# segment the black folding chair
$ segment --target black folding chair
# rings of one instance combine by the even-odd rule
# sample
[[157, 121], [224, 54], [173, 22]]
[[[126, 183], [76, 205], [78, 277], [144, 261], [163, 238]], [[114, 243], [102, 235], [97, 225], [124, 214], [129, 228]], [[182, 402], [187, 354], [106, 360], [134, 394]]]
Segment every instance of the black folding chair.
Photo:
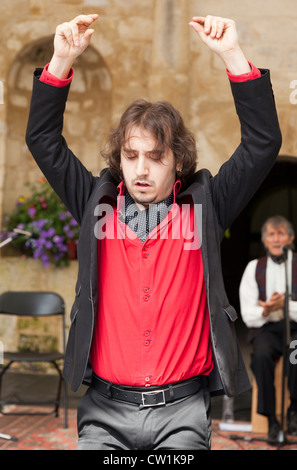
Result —
[[[41, 352], [23, 352], [19, 351], [13, 352], [8, 352], [4, 350], [4, 366], [0, 373], [0, 410], [3, 415], [3, 404], [41, 405], [54, 405], [54, 409], [49, 412], [11, 412], [8, 414], [50, 414], [54, 413], [58, 417], [61, 398], [62, 383], [64, 386], [64, 409], [65, 417], [64, 424], [66, 429], [68, 426], [68, 416], [67, 389], [66, 382], [63, 380], [61, 367], [58, 363], [64, 360], [65, 348], [65, 309], [64, 302], [61, 296], [53, 292], [19, 292], [9, 291], [0, 295], [0, 314], [33, 317], [45, 317], [57, 315], [61, 315], [62, 352], [57, 351]], [[58, 373], [58, 384], [55, 400], [32, 402], [12, 399], [2, 400], [2, 383], [3, 377], [12, 364], [15, 363], [51, 363], [55, 368]]]

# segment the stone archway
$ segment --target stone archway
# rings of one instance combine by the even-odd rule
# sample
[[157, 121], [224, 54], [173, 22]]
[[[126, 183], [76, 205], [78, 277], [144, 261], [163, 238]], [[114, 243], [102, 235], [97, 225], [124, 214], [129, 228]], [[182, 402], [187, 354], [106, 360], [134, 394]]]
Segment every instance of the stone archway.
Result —
[[[91, 45], [75, 63], [75, 73], [65, 112], [64, 136], [72, 150], [91, 172], [97, 174], [103, 168], [103, 162], [100, 156], [100, 152], [104, 145], [105, 139], [111, 124], [111, 103], [112, 83], [109, 71], [102, 57]], [[3, 192], [3, 213], [8, 212], [12, 209], [18, 197], [28, 191], [25, 184], [37, 182], [41, 174], [27, 148], [25, 142], [25, 134], [31, 94], [33, 77], [33, 72], [36, 67], [42, 67], [49, 62], [53, 52], [53, 35], [29, 44], [18, 54], [9, 72], [7, 94], [8, 98], [7, 113], [7, 127], [5, 165], [5, 178]]]

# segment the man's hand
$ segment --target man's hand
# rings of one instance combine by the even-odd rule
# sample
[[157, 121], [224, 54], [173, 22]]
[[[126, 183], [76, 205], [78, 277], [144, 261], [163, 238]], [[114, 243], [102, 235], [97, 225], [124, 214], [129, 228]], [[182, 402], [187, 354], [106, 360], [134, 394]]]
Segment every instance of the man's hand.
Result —
[[271, 296], [271, 297], [269, 301], [264, 302], [264, 301], [259, 300], [258, 304], [263, 307], [263, 311], [262, 314], [264, 317], [268, 316], [270, 313], [284, 308], [284, 293], [280, 294], [276, 292]]
[[250, 72], [250, 67], [240, 47], [235, 23], [233, 20], [225, 18], [210, 16], [203, 17], [193, 17], [192, 21], [189, 24], [198, 34], [203, 42], [214, 52], [221, 57], [230, 73], [235, 74], [241, 74]]
[[59, 78], [67, 78], [73, 63], [76, 58], [83, 53], [88, 46], [95, 30], [89, 28], [93, 22], [97, 20], [99, 14], [91, 14], [89, 15], [82, 15], [78, 16], [71, 21], [57, 26], [54, 41], [54, 54], [49, 65], [48, 71]]

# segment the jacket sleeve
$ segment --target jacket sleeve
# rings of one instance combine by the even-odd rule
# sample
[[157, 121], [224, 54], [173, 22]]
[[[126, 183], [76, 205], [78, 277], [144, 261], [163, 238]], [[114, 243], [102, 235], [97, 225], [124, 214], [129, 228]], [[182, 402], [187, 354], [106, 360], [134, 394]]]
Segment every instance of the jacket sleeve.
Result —
[[50, 184], [66, 206], [78, 223], [81, 223], [85, 206], [91, 193], [96, 178], [91, 174], [75, 156], [68, 147], [66, 141], [62, 135], [63, 125], [63, 116], [69, 91], [70, 85], [63, 87], [55, 87], [41, 81], [38, 79], [43, 69], [36, 69], [34, 73], [33, 86], [29, 116], [26, 133], [26, 143], [36, 162]]
[[223, 232], [228, 228], [246, 205], [264, 180], [273, 166], [278, 155], [282, 140], [270, 78], [269, 70], [261, 70], [261, 77], [246, 82], [236, 83], [231, 81], [231, 89], [233, 94], [235, 105], [241, 128], [241, 142], [231, 158], [223, 164], [218, 173], [211, 181], [213, 202], [221, 228]]

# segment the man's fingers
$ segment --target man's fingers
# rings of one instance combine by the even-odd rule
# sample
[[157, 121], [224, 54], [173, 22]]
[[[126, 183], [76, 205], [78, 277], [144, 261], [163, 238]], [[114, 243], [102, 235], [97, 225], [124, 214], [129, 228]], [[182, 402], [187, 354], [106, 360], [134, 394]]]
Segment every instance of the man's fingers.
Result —
[[61, 36], [65, 38], [69, 45], [72, 45], [73, 41], [73, 34], [71, 29], [69, 25], [69, 23], [63, 23], [56, 28], [56, 33]]
[[222, 19], [220, 19], [219, 21], [218, 19], [217, 26], [216, 36], [218, 39], [222, 36], [224, 29], [224, 23]]
[[214, 19], [212, 16], [208, 15], [205, 20], [204, 26], [204, 30], [205, 34], [210, 34], [212, 30], [212, 26]]
[[84, 33], [83, 40], [83, 44], [82, 44], [83, 46], [87, 44], [89, 44], [92, 34], [93, 36], [94, 30], [95, 29], [89, 29]]
[[202, 25], [204, 25], [205, 21], [205, 17], [197, 16], [196, 16], [192, 18], [193, 21]]
[[204, 26], [204, 33], [208, 35], [209, 33], [212, 37], [213, 34], [215, 37], [216, 33], [216, 29], [218, 20], [220, 20], [220, 18], [211, 16], [212, 15], [208, 15], [205, 17], [194, 17], [193, 20]]
[[80, 42], [79, 37], [79, 30], [77, 24], [70, 23], [70, 28], [72, 36], [72, 44], [76, 46], [79, 46]]
[[83, 40], [89, 41], [94, 32], [93, 28], [92, 30], [88, 29], [91, 24], [97, 19], [99, 15], [95, 14], [93, 15], [81, 15], [77, 17], [73, 20], [69, 22], [65, 22], [57, 27], [56, 31], [59, 35], [64, 37], [70, 46], [80, 46]]
[[217, 20], [215, 18], [211, 21], [210, 31], [210, 35], [213, 39], [214, 38], [217, 36]]
[[199, 16], [193, 17], [192, 22], [189, 24], [198, 32], [203, 32], [207, 35], [209, 35], [213, 38], [220, 39], [224, 31], [225, 26], [225, 22], [224, 18], [216, 17], [209, 15], [206, 17], [201, 17]]
[[63, 23], [63, 24], [57, 27], [56, 31], [59, 35], [64, 37], [70, 46], [76, 45], [77, 47], [79, 44], [79, 33], [78, 26], [75, 24], [67, 23]]
[[70, 22], [73, 23], [74, 23], [78, 25], [84, 25], [87, 27], [95, 21], [99, 16], [98, 14], [92, 14], [88, 15], [80, 15], [75, 18]]

